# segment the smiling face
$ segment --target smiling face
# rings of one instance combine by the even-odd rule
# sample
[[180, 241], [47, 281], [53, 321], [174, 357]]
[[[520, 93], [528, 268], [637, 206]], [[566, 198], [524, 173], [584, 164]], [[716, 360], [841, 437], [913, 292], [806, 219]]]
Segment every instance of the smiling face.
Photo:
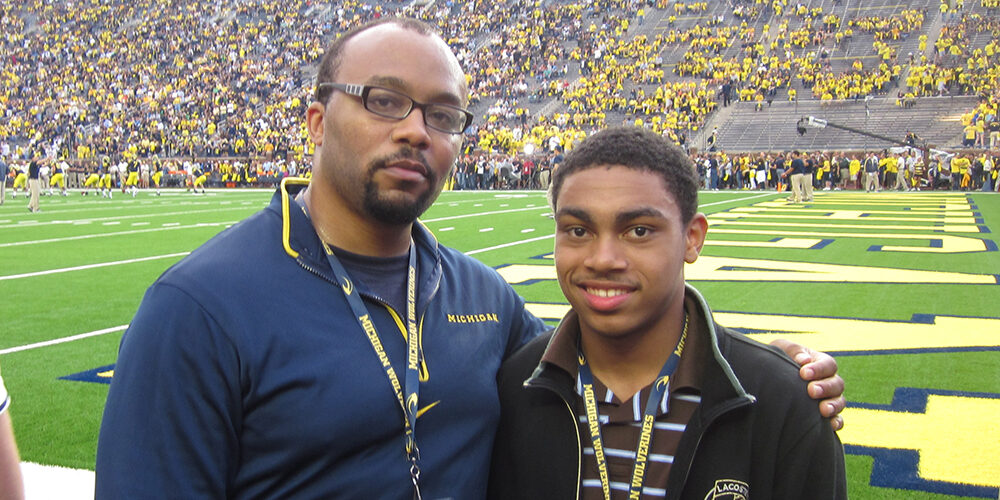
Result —
[[579, 318], [582, 336], [595, 335], [610, 339], [640, 336], [668, 328], [667, 322], [676, 319], [683, 307], [684, 289], [683, 265], [696, 260], [703, 244], [707, 225], [704, 215], [696, 214], [688, 224], [683, 223], [680, 209], [659, 174], [623, 166], [596, 166], [568, 174], [559, 190], [556, 211], [555, 263], [560, 286]]
[[[403, 120], [383, 118], [366, 110], [360, 98], [335, 90], [325, 104], [315, 101], [307, 112], [307, 124], [312, 141], [317, 145], [314, 172], [314, 186], [322, 198], [364, 220], [387, 225], [405, 225], [411, 223], [428, 208], [440, 191], [458, 153], [461, 137], [428, 128], [424, 123], [423, 110], [415, 109]], [[338, 83], [381, 86], [407, 95], [419, 102], [464, 106], [466, 98], [464, 76], [452, 52], [438, 36], [422, 34], [395, 24], [382, 24], [359, 33], [346, 42], [334, 82]]]

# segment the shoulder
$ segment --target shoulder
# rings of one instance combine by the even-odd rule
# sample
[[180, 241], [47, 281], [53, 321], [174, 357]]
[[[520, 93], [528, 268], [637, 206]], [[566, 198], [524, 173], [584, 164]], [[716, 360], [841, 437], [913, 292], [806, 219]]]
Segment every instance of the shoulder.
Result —
[[280, 238], [281, 220], [276, 214], [266, 208], [224, 230], [207, 241], [165, 272], [158, 281], [176, 285], [186, 283], [195, 286], [205, 285], [214, 289], [222, 283], [232, 282], [235, 277], [257, 275], [257, 272], [248, 272], [248, 266], [256, 266], [256, 270], [264, 271], [272, 264], [275, 256], [285, 255]]
[[761, 371], [754, 368], [765, 366], [779, 376], [791, 375], [798, 380], [798, 367], [795, 362], [779, 349], [773, 346], [756, 341], [727, 327], [717, 325], [717, 332], [719, 337], [720, 349], [724, 357], [728, 360], [735, 370], [740, 369], [748, 371]]
[[725, 327], [718, 327], [720, 350], [732, 369], [734, 374], [746, 391], [758, 399], [758, 407], [771, 410], [782, 408], [787, 412], [791, 408], [808, 408], [811, 413], [815, 407], [806, 390], [807, 382], [799, 377], [799, 366], [780, 349], [756, 341]]
[[533, 339], [518, 349], [507, 358], [503, 363], [500, 371], [499, 380], [502, 384], [505, 382], [510, 383], [512, 379], [518, 379], [514, 382], [519, 384], [529, 377], [538, 365], [546, 349], [553, 334], [553, 329]]

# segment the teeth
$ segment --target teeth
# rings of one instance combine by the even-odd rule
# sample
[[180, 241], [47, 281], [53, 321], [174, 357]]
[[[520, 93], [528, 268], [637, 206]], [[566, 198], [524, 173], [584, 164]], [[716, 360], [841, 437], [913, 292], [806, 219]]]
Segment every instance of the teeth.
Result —
[[621, 289], [605, 289], [587, 288], [586, 291], [590, 294], [602, 297], [612, 297], [626, 294], [627, 292]]

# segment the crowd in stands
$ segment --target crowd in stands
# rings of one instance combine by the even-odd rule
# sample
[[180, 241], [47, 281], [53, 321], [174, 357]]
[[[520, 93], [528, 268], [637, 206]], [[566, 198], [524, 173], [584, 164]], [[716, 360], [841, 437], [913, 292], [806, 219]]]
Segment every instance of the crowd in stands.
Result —
[[[808, 181], [816, 190], [862, 190], [871, 191], [894, 190], [902, 191], [923, 190], [1000, 191], [1000, 183], [997, 179], [1000, 168], [1000, 154], [986, 151], [976, 154], [941, 155], [933, 154], [928, 158], [917, 148], [900, 147], [890, 150], [863, 152], [814, 152], [802, 154]], [[729, 154], [721, 152], [699, 154], [693, 157], [704, 190], [770, 190], [785, 191], [789, 189], [786, 172], [790, 167], [793, 153], [751, 153]], [[866, 173], [873, 175], [874, 185], [866, 186]]]
[[[273, 179], [307, 170], [312, 152], [301, 118], [312, 94], [315, 65], [327, 42], [348, 28], [384, 15], [417, 16], [439, 28], [466, 70], [471, 106], [478, 118], [467, 134], [463, 166], [456, 177], [456, 187], [481, 186], [538, 187], [537, 173], [588, 134], [610, 124], [627, 123], [650, 128], [686, 146], [717, 110], [733, 101], [751, 101], [759, 110], [777, 98], [841, 100], [893, 92], [906, 107], [926, 96], [980, 94], [980, 104], [961, 118], [967, 147], [1000, 147], [996, 134], [1000, 50], [997, 0], [978, 1], [990, 14], [969, 11], [957, 0], [942, 1], [945, 20], [936, 40], [921, 33], [916, 53], [897, 54], [900, 42], [923, 30], [930, 14], [926, 9], [906, 9], [887, 15], [841, 15], [828, 8], [783, 0], [745, 0], [732, 3], [729, 23], [710, 2], [651, 0], [440, 2], [431, 3], [342, 1], [326, 4], [305, 0], [244, 0], [224, 4], [205, 0], [80, 2], [33, 0], [0, 4], [0, 24], [6, 35], [0, 42], [4, 63], [0, 68], [0, 135], [10, 163], [41, 153], [87, 171], [134, 161], [151, 165], [200, 166], [215, 185], [250, 185], [249, 179]], [[832, 64], [839, 51], [862, 35], [873, 39], [870, 53], [855, 55], [850, 64]], [[740, 156], [727, 179], [757, 179], [762, 168], [749, 168], [762, 159]], [[639, 29], [650, 12], [662, 9], [667, 27], [652, 31]], [[468, 174], [469, 165], [484, 164], [482, 177]], [[487, 170], [502, 172], [509, 162], [512, 176], [486, 175]], [[686, 17], [702, 20], [679, 24]]]

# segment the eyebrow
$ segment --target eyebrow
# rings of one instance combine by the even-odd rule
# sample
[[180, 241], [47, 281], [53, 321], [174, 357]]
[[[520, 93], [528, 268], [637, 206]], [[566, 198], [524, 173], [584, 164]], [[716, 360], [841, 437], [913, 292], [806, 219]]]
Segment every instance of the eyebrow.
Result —
[[591, 223], [593, 220], [587, 212], [581, 209], [571, 207], [565, 208], [565, 207], [560, 209], [555, 213], [555, 218], [558, 219], [562, 217], [567, 216], [573, 217], [581, 220], [587, 223]]
[[643, 217], [660, 218], [664, 218], [662, 212], [651, 207], [643, 207], [619, 213], [616, 216], [616, 223], [621, 224], [632, 221], [632, 220]]
[[[620, 225], [642, 217], [665, 218], [661, 211], [650, 207], [642, 207], [618, 213], [615, 217], [615, 223]], [[576, 218], [586, 223], [592, 223], [593, 219], [588, 212], [578, 208], [572, 207], [565, 207], [558, 210], [555, 215], [556, 219], [564, 216], [568, 216]]]
[[[411, 90], [406, 81], [400, 78], [392, 76], [383, 76], [375, 75], [366, 80], [365, 84], [371, 86], [379, 86], [388, 88], [408, 94]], [[458, 107], [463, 107], [463, 101], [455, 94], [448, 92], [441, 92], [431, 97], [427, 103], [449, 104]]]

